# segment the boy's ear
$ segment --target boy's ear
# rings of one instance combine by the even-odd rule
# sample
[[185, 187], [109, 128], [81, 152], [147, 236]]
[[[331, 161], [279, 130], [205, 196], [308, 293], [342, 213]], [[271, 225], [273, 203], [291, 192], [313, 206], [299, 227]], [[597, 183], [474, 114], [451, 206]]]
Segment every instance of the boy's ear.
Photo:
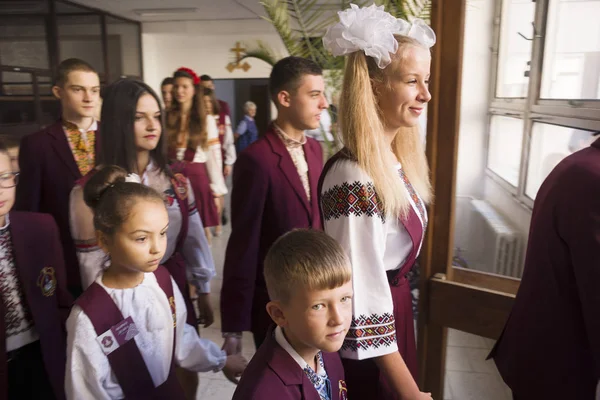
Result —
[[62, 92], [62, 88], [56, 85], [52, 87], [52, 92], [55, 97], [60, 100], [61, 98]]
[[287, 91], [281, 90], [277, 95], [277, 99], [280, 105], [286, 108], [289, 108], [291, 104], [291, 94]]
[[270, 301], [266, 306], [266, 310], [272, 319], [278, 326], [285, 327], [287, 324], [287, 319], [284, 311], [279, 301]]

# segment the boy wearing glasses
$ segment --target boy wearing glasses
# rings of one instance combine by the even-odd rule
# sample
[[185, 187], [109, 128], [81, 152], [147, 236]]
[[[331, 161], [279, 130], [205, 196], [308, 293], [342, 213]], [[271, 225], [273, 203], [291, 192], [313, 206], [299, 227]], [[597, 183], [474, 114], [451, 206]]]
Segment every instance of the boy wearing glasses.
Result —
[[26, 212], [11, 211], [15, 198], [15, 188], [18, 182], [19, 173], [13, 170], [7, 147], [0, 141], [0, 292], [2, 296], [0, 303], [0, 348], [0, 358], [0, 398], [13, 399], [64, 399], [64, 383], [66, 356], [66, 339], [64, 326], [71, 304], [71, 297], [67, 290], [63, 256], [56, 224], [50, 215]]
[[82, 291], [78, 263], [69, 225], [69, 196], [76, 181], [87, 174], [95, 165], [95, 150], [97, 146], [97, 134], [98, 124], [95, 117], [100, 99], [100, 83], [98, 73], [87, 63], [78, 59], [67, 59], [58, 66], [58, 71], [52, 91], [55, 97], [60, 100], [62, 112], [61, 119], [43, 130], [24, 137], [20, 145], [19, 163], [22, 182], [17, 188], [16, 209], [23, 211], [41, 212], [50, 214], [54, 217], [60, 232], [69, 289], [74, 296], [78, 296]]

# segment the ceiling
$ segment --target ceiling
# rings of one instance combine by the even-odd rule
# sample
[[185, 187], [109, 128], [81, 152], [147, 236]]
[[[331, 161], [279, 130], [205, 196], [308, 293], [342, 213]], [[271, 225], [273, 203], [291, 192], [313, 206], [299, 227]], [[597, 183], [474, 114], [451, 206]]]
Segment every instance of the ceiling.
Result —
[[265, 13], [259, 0], [70, 0], [76, 3], [106, 11], [118, 16], [145, 22], [156, 21], [202, 20], [230, 20], [259, 19]]

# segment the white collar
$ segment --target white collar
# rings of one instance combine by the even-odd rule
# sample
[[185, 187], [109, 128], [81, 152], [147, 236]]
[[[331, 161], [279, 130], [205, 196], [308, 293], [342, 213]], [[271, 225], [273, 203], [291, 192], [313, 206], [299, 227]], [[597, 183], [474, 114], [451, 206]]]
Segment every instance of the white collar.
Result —
[[92, 131], [97, 131], [98, 129], [98, 122], [95, 120], [93, 120], [92, 124], [87, 128], [78, 128], [78, 130], [82, 133], [86, 133]]
[[[284, 333], [280, 326], [277, 326], [275, 330], [275, 339], [280, 346], [293, 358], [303, 371], [308, 367], [312, 369], [308, 364], [295, 350], [289, 343], [285, 337]], [[317, 371], [314, 371], [319, 375], [326, 376], [326, 370], [325, 372], [318, 361], [317, 364]]]
[[0, 227], [0, 231], [2, 231], [6, 229], [6, 227], [7, 229], [10, 223], [9, 218], [9, 213], [7, 213], [5, 217], [5, 222], [4, 226]]

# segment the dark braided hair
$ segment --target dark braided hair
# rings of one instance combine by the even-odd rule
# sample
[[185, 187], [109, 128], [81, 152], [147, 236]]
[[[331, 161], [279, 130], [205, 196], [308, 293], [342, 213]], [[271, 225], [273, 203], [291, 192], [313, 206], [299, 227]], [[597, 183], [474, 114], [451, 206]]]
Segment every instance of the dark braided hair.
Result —
[[94, 211], [94, 228], [99, 231], [109, 236], [113, 235], [122, 224], [128, 219], [132, 208], [136, 201], [141, 199], [158, 201], [164, 204], [162, 196], [155, 190], [140, 183], [126, 182], [127, 172], [123, 168], [112, 165], [110, 166], [105, 166], [91, 177], [84, 187], [84, 202]]

